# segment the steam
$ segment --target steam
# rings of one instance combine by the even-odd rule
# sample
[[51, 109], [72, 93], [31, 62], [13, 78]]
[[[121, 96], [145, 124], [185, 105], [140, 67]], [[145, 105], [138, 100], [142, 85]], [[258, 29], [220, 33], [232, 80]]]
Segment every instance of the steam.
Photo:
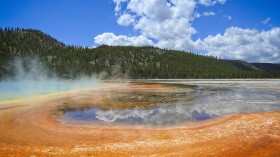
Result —
[[51, 72], [38, 58], [27, 58], [29, 57], [21, 58], [16, 57], [10, 64], [11, 70], [13, 72], [12, 76], [6, 77], [0, 83], [0, 99], [8, 99], [26, 96], [56, 92], [76, 89], [87, 88], [93, 88], [97, 87], [102, 86], [101, 82], [93, 76], [90, 77], [86, 76], [82, 76], [74, 80], [62, 80], [61, 78], [57, 77], [55, 73]]
[[19, 58], [17, 57], [12, 61], [11, 66], [13, 68], [14, 74], [15, 75], [10, 78], [6, 78], [3, 80], [7, 81], [12, 80], [19, 82], [32, 81], [43, 81], [52, 80], [56, 79], [56, 78], [40, 60], [36, 57], [32, 59], [27, 57], [28, 58]]

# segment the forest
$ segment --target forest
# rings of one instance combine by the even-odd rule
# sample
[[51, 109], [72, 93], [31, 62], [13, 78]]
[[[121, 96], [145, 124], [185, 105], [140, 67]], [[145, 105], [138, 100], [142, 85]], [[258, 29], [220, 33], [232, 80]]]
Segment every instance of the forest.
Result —
[[114, 46], [102, 45], [96, 48], [92, 48], [67, 45], [38, 30], [31, 29], [11, 28], [0, 28], [0, 79], [4, 79], [15, 75], [15, 70], [12, 63], [17, 57], [23, 60], [23, 67], [29, 67], [24, 65], [29, 63], [31, 58], [38, 58], [47, 67], [50, 75], [55, 75], [60, 78], [67, 79], [74, 79], [82, 75], [87, 76], [97, 75], [103, 79], [118, 78], [141, 79], [182, 79], [197, 78], [201, 79], [206, 78], [280, 78], [280, 64], [258, 63], [249, 63], [244, 61], [224, 60], [214, 56], [206, 56], [184, 51], [171, 50], [148, 46], [139, 47], [127, 46]]

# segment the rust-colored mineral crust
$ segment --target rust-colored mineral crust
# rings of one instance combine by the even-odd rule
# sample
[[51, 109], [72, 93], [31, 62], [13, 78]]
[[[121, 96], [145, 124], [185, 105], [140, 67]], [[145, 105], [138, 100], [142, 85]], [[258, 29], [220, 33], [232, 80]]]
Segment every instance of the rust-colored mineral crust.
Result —
[[[230, 115], [223, 117], [195, 123], [190, 123], [174, 126], [161, 128], [157, 128], [141, 126], [117, 125], [112, 126], [104, 125], [85, 125], [66, 123], [57, 120], [55, 115], [51, 113], [52, 109], [56, 107], [64, 100], [68, 98], [74, 100], [93, 103], [102, 102], [105, 98], [111, 96], [104, 94], [107, 90], [114, 91], [127, 91], [132, 90], [135, 92], [143, 90], [166, 91], [172, 92], [175, 88], [156, 84], [127, 84], [124, 86], [116, 86], [106, 89], [69, 92], [69, 93], [47, 95], [14, 101], [4, 102], [0, 102], [0, 156], [105, 156], [130, 156], [135, 155], [152, 156], [217, 156], [221, 157], [238, 156], [257, 156], [280, 157], [280, 112], [256, 113], [248, 114]], [[86, 96], [93, 94], [95, 96]]]

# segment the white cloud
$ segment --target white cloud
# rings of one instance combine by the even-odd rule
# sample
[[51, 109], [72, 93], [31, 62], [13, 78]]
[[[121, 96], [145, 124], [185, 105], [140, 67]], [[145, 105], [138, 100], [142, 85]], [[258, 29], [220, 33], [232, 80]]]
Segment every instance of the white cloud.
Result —
[[232, 16], [228, 15], [224, 15], [223, 17], [229, 20], [233, 19], [232, 18]]
[[[115, 11], [118, 17], [117, 24], [125, 26], [132, 25], [134, 29], [140, 33], [144, 37], [150, 42], [144, 42], [149, 44], [160, 45], [161, 47], [181, 49], [189, 48], [185, 45], [193, 45], [189, 42], [192, 42], [191, 37], [197, 31], [192, 27], [191, 23], [195, 18], [194, 11], [197, 3], [196, 0], [155, 0], [127, 0], [125, 9], [120, 10], [121, 3], [125, 2], [126, 0], [114, 0], [116, 7]], [[107, 44], [111, 45], [124, 44], [123, 39], [130, 41], [125, 43], [127, 45], [132, 42], [128, 39], [135, 38], [136, 37], [131, 37], [123, 36], [119, 38], [121, 36], [112, 36], [115, 34], [109, 34], [115, 39], [100, 40], [109, 36], [107, 32], [107, 34], [98, 35], [98, 37], [94, 39], [96, 44]], [[148, 38], [150, 38], [156, 41], [156, 43], [151, 42]], [[168, 44], [170, 43], [174, 43], [175, 45]], [[123, 40], [120, 42], [116, 40]], [[171, 41], [177, 41], [176, 43]]]
[[113, 45], [132, 46], [142, 46], [153, 45], [153, 42], [149, 39], [142, 35], [133, 37], [129, 37], [122, 35], [116, 36], [115, 34], [111, 33], [104, 33], [100, 35], [99, 35], [94, 38], [95, 43], [98, 44], [102, 45], [103, 44], [109, 45]]
[[194, 19], [199, 18], [203, 15], [199, 14], [201, 13], [195, 12], [193, 17]]
[[231, 27], [227, 29], [223, 35], [219, 34], [215, 36], [209, 36], [203, 39], [204, 40], [197, 41], [202, 49], [207, 50], [209, 54], [217, 56], [228, 59], [233, 59], [244, 60], [252, 62], [276, 62], [280, 63], [280, 28], [274, 28], [268, 31], [260, 31], [253, 29], [243, 29], [236, 27]]
[[129, 1], [127, 0], [114, 0], [112, 1], [116, 4], [115, 11], [118, 12], [121, 10], [121, 3]]
[[145, 16], [152, 20], [160, 21], [164, 21], [166, 19], [170, 18], [171, 14], [171, 12], [165, 0], [130, 0], [128, 4], [127, 5], [127, 9], [141, 17]]
[[133, 16], [129, 14], [124, 14], [120, 16], [117, 21], [118, 24], [123, 26], [127, 26], [133, 23], [134, 23], [135, 20]]
[[[212, 16], [216, 13], [209, 11], [211, 12], [198, 13], [196, 9], [198, 4], [209, 6], [215, 5], [216, 3], [224, 4], [227, 0], [113, 0], [116, 5], [115, 11], [118, 18], [117, 23], [123, 26], [132, 26], [135, 32], [139, 33], [141, 35], [129, 37], [122, 35], [117, 36], [113, 33], [104, 33], [95, 37], [94, 40], [95, 44], [120, 45], [131, 45], [136, 46], [151, 45], [166, 48], [181, 50], [199, 51], [218, 56], [222, 58], [231, 59], [240, 59], [255, 62], [276, 62], [280, 63], [280, 32], [280, 28], [273, 28], [268, 31], [260, 31], [253, 29], [244, 29], [236, 27], [231, 27], [225, 30], [224, 34], [219, 34], [194, 41], [192, 37], [197, 31], [192, 25], [193, 21], [202, 16]], [[233, 18], [227, 14], [222, 17], [230, 20]], [[269, 18], [264, 20], [264, 24], [269, 22]]]
[[204, 12], [203, 15], [206, 16], [214, 16], [216, 14], [214, 12], [210, 11], [208, 12]]
[[151, 37], [158, 40], [162, 40], [178, 38], [182, 38], [189, 37], [197, 31], [190, 25], [190, 24], [186, 18], [174, 19], [164, 20], [166, 21], [160, 22], [161, 23], [149, 19], [145, 17], [144, 18], [140, 18], [142, 19], [133, 27], [137, 30], [141, 30], [139, 31], [142, 32], [143, 35]]
[[268, 24], [270, 20], [270, 17], [266, 18], [265, 20], [261, 21], [261, 23], [266, 24]]
[[225, 0], [199, 0], [199, 4], [201, 4], [207, 6], [211, 6], [217, 4], [215, 3], [219, 3], [223, 4], [227, 1]]

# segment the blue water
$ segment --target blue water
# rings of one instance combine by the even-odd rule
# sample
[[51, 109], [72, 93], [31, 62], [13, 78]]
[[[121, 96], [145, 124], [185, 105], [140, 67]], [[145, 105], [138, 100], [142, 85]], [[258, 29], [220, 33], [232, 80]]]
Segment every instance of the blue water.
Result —
[[212, 92], [206, 89], [196, 89], [201, 90], [194, 93], [195, 100], [191, 102], [187, 102], [186, 99], [179, 100], [168, 104], [162, 103], [162, 105], [156, 105], [156, 107], [144, 108], [139, 107], [130, 109], [118, 109], [104, 110], [97, 107], [99, 105], [93, 105], [96, 107], [88, 108], [83, 109], [85, 110], [68, 111], [63, 115], [63, 119], [65, 119], [69, 122], [97, 123], [110, 124], [119, 123], [126, 124], [135, 124], [157, 126], [165, 126], [188, 122], [200, 121], [218, 117], [231, 114], [278, 111], [280, 110], [280, 93], [278, 92], [265, 91], [241, 89], [230, 89]]
[[6, 99], [10, 99], [28, 96], [43, 94], [55, 92], [59, 92], [64, 91], [77, 89], [84, 88], [89, 88], [100, 87], [101, 85], [102, 84], [92, 81], [61, 81], [53, 80], [51, 81], [28, 81], [14, 82], [12, 81], [0, 82], [0, 100]]

